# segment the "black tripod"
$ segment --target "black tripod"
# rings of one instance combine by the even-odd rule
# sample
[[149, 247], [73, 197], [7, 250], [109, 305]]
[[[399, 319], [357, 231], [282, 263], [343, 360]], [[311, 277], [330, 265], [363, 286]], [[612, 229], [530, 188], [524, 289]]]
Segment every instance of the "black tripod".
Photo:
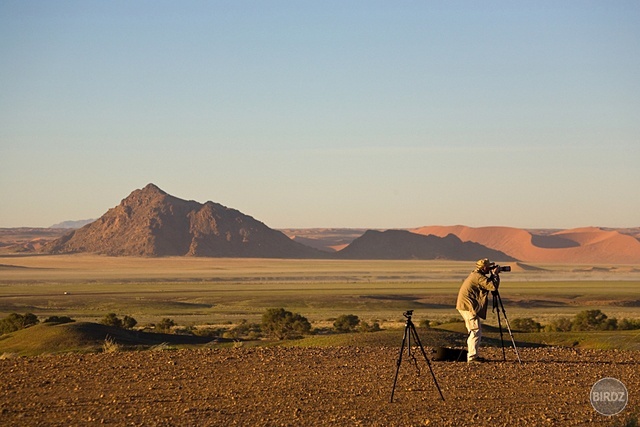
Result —
[[407, 319], [405, 325], [404, 333], [399, 355], [397, 362], [397, 367], [393, 384], [390, 401], [392, 403], [399, 371], [402, 359], [403, 350], [406, 342], [408, 356], [412, 358], [414, 364], [419, 376], [420, 372], [415, 355], [412, 352], [411, 339], [412, 335], [415, 343], [417, 343], [428, 366], [437, 389], [443, 401], [445, 400], [438, 384], [434, 373], [418, 335], [415, 327], [411, 319], [414, 310], [409, 310], [402, 314]]
[[496, 291], [492, 291], [493, 297], [493, 310], [497, 313], [497, 317], [499, 329], [502, 348], [503, 356], [503, 360], [506, 361], [506, 356], [504, 343], [503, 336], [503, 331], [501, 323], [500, 312], [501, 310], [504, 317], [506, 323], [507, 329], [511, 339], [513, 347], [519, 363], [522, 364], [515, 341], [513, 336], [503, 303], [498, 290], [494, 290]]

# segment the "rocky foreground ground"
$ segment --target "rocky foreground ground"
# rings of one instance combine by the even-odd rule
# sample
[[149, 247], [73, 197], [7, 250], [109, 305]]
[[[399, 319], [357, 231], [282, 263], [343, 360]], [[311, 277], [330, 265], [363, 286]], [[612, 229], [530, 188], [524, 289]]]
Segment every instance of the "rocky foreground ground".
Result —
[[[520, 349], [522, 365], [518, 364], [512, 349], [507, 353], [508, 362], [503, 362], [501, 349], [487, 349], [484, 355], [497, 361], [479, 365], [450, 362], [430, 362], [444, 397], [442, 401], [423, 357], [418, 353], [419, 374], [405, 350], [392, 404], [390, 400], [399, 349], [387, 347], [284, 348], [271, 347], [74, 354], [0, 360], [0, 426], [71, 426], [94, 425], [171, 426], [456, 426], [473, 425], [498, 426], [543, 426], [626, 425], [638, 414], [640, 383], [640, 352], [557, 349]], [[629, 404], [619, 416], [607, 417], [595, 412], [589, 400], [591, 387], [602, 377], [615, 377], [625, 384], [629, 392]]]

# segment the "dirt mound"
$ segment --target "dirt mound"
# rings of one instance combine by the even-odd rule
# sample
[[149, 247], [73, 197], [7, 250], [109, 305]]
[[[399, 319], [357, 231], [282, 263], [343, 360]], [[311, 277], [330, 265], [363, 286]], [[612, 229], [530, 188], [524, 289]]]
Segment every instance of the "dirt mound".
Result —
[[457, 237], [451, 234], [443, 237], [431, 236], [425, 236], [403, 230], [388, 230], [383, 232], [370, 230], [355, 240], [346, 248], [338, 252], [337, 257], [344, 259], [421, 259], [474, 260], [487, 256], [497, 260], [509, 261], [514, 259], [501, 252], [493, 250], [476, 243], [468, 242], [463, 242]]
[[[251, 348], [75, 354], [57, 356], [0, 360], [0, 420], [3, 426], [47, 425], [246, 426], [457, 426], [468, 425], [515, 426], [537, 426], [620, 425], [640, 403], [637, 393], [630, 393], [627, 408], [621, 415], [611, 418], [598, 414], [589, 403], [589, 391], [595, 382], [604, 377], [619, 378], [629, 391], [640, 389], [640, 377], [637, 372], [640, 355], [636, 352], [559, 349], [520, 349], [523, 366], [515, 362], [512, 352], [507, 353], [508, 362], [497, 362], [503, 358], [500, 349], [486, 349], [484, 356], [496, 361], [483, 365], [449, 362], [430, 362], [445, 401], [441, 400], [432, 377], [421, 355], [416, 353], [417, 363], [405, 355], [400, 366], [393, 403], [390, 398], [399, 350], [394, 347], [275, 348]], [[468, 384], [473, 384], [473, 393], [470, 397]]]
[[429, 226], [419, 228], [411, 231], [425, 235], [433, 235], [443, 237], [451, 233], [459, 237], [464, 242], [475, 242], [504, 253], [520, 261], [526, 262], [549, 263], [569, 263], [602, 264], [606, 263], [621, 264], [635, 264], [640, 263], [640, 241], [630, 235], [624, 234], [617, 231], [609, 231], [593, 227], [557, 231], [552, 233], [533, 234], [533, 232], [521, 229], [506, 227], [485, 227], [475, 228], [457, 225], [459, 226]]
[[164, 334], [130, 330], [89, 322], [74, 322], [64, 324], [42, 323], [3, 336], [0, 342], [0, 351], [19, 354], [41, 354], [63, 352], [74, 350], [94, 351], [101, 348], [107, 338], [125, 347], [146, 347], [166, 343], [174, 345], [197, 344], [205, 344], [210, 342], [211, 338], [188, 335]]
[[264, 224], [238, 211], [210, 201], [204, 204], [180, 199], [166, 193], [152, 183], [142, 189], [134, 191], [116, 207], [111, 209], [99, 219], [46, 245], [43, 251], [56, 254], [61, 253], [87, 252], [117, 256], [174, 256], [247, 257], [305, 258], [322, 257], [321, 252], [292, 241], [281, 232], [271, 229]]

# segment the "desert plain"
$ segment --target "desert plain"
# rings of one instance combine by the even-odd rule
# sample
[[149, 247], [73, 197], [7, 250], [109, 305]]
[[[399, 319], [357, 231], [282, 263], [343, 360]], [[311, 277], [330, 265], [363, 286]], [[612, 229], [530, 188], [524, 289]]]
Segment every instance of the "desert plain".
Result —
[[[54, 425], [251, 425], [456, 426], [465, 424], [498, 426], [541, 425], [637, 425], [640, 351], [640, 331], [606, 331], [577, 333], [514, 333], [522, 364], [518, 360], [507, 334], [504, 358], [492, 313], [488, 314], [485, 354], [492, 361], [479, 365], [451, 362], [429, 362], [445, 399], [441, 400], [427, 365], [418, 352], [416, 361], [404, 354], [392, 404], [389, 400], [403, 332], [403, 311], [414, 310], [415, 325], [426, 319], [443, 324], [441, 328], [417, 328], [429, 356], [435, 346], [463, 346], [464, 336], [459, 324], [446, 325], [457, 313], [454, 308], [457, 287], [473, 267], [472, 262], [434, 261], [377, 261], [111, 257], [91, 255], [13, 255], [0, 256], [0, 315], [31, 312], [42, 318], [55, 315], [69, 316], [80, 322], [98, 322], [107, 312], [133, 316], [141, 325], [169, 316], [180, 325], [233, 325], [243, 320], [258, 322], [266, 308], [282, 307], [307, 317], [315, 328], [326, 328], [340, 314], [354, 314], [369, 322], [379, 322], [382, 332], [319, 335], [281, 342], [208, 342], [202, 345], [125, 348], [110, 353], [98, 348], [33, 347], [24, 351], [16, 343], [37, 332], [28, 329], [0, 337], [0, 424], [9, 426]], [[503, 274], [501, 293], [510, 319], [529, 317], [543, 323], [587, 309], [599, 309], [611, 317], [637, 318], [640, 270], [634, 265], [511, 264], [512, 272]], [[596, 413], [589, 400], [592, 384], [604, 377], [617, 377], [629, 389], [628, 404], [622, 413], [610, 417]]]

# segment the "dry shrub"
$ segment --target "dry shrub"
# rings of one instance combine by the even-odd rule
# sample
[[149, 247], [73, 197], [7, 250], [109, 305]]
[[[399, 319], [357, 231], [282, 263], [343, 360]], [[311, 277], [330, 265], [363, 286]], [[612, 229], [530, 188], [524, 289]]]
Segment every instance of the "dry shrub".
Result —
[[102, 351], [105, 353], [113, 353], [121, 351], [121, 346], [112, 338], [107, 336], [104, 342], [102, 347]]
[[170, 343], [164, 342], [159, 344], [158, 344], [151, 347], [150, 348], [151, 351], [162, 351], [175, 349], [173, 347], [168, 344]]
[[18, 354], [14, 353], [7, 352], [0, 354], [0, 360], [13, 359], [17, 358], [18, 356]]

